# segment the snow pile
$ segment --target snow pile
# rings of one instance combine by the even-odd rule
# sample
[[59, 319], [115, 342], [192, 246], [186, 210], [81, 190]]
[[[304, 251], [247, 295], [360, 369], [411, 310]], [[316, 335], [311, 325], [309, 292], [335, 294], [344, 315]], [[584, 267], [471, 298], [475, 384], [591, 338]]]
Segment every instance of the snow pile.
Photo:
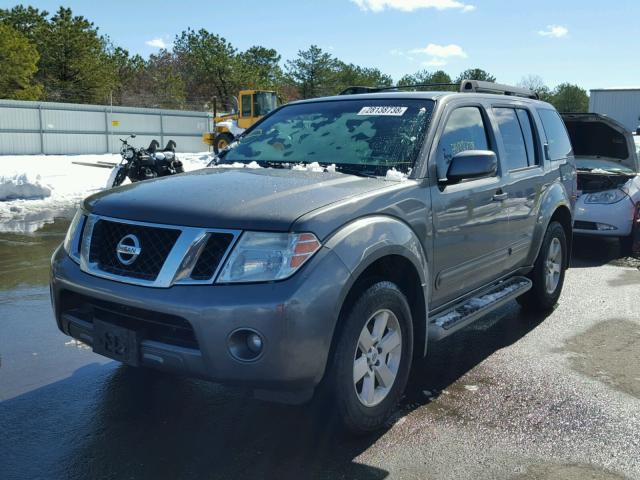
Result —
[[262, 168], [257, 162], [253, 161], [247, 164], [241, 162], [225, 163], [220, 164], [216, 165], [212, 165], [211, 168], [244, 168], [255, 169]]
[[336, 168], [335, 164], [329, 165], [326, 167], [321, 166], [318, 162], [313, 162], [308, 164], [296, 164], [292, 166], [292, 170], [300, 171], [317, 172], [335, 172]]
[[15, 173], [10, 175], [0, 175], [0, 201], [4, 201], [18, 199], [29, 199], [50, 197], [51, 193], [51, 188], [43, 184], [40, 175], [34, 175], [30, 173]]
[[[121, 158], [119, 154], [104, 154], [102, 155], [30, 155], [0, 156], [0, 231], [34, 232], [57, 217], [68, 215], [73, 211], [82, 199], [105, 188], [112, 169], [77, 165], [72, 162], [85, 162], [95, 164], [99, 162], [118, 163]], [[213, 154], [205, 152], [192, 154], [180, 153], [176, 155], [183, 163], [185, 172], [205, 167], [213, 158]]]
[[408, 174], [402, 172], [395, 169], [396, 168], [392, 168], [388, 170], [387, 170], [385, 178], [385, 180], [394, 181], [404, 181], [408, 179]]

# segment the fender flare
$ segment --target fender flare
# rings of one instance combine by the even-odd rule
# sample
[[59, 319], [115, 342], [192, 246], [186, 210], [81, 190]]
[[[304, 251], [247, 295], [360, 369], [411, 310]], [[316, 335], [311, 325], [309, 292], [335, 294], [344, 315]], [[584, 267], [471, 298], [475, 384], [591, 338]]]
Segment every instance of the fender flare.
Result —
[[[566, 190], [560, 183], [552, 183], [546, 192], [540, 204], [541, 206], [537, 216], [536, 225], [533, 236], [532, 246], [528, 260], [529, 264], [533, 265], [539, 254], [545, 234], [551, 221], [552, 216], [560, 208], [564, 207], [568, 210], [573, 222], [573, 214]], [[571, 239], [567, 238], [568, 243]]]
[[333, 251], [344, 264], [350, 273], [349, 281], [342, 288], [340, 299], [336, 308], [337, 319], [347, 296], [358, 279], [365, 270], [379, 259], [392, 255], [400, 256], [408, 260], [414, 267], [420, 279], [420, 286], [424, 300], [425, 323], [424, 354], [426, 352], [428, 325], [429, 279], [428, 258], [420, 240], [414, 231], [405, 223], [395, 217], [384, 215], [375, 215], [360, 218], [344, 225], [330, 236], [323, 246]]

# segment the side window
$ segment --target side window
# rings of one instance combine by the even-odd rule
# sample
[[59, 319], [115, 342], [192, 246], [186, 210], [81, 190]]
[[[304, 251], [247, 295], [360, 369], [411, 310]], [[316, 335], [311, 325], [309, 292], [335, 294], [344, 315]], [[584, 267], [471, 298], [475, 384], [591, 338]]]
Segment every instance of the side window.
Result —
[[517, 114], [525, 141], [526, 149], [527, 149], [528, 165], [531, 166], [539, 164], [536, 143], [534, 139], [534, 132], [531, 117], [528, 111], [521, 109], [516, 109]]
[[446, 172], [453, 156], [461, 152], [469, 150], [489, 150], [489, 143], [487, 137], [484, 119], [478, 107], [462, 107], [453, 111], [449, 117], [446, 124], [438, 145], [438, 152], [437, 159], [439, 172]]
[[571, 153], [572, 147], [564, 123], [559, 115], [555, 110], [542, 109], [538, 110], [547, 139], [549, 158], [552, 161], [565, 159]]
[[515, 109], [511, 108], [494, 108], [493, 111], [497, 121], [505, 149], [505, 156], [503, 164], [505, 170], [512, 170], [527, 167], [528, 163], [527, 151], [523, 135]]
[[251, 104], [252, 100], [251, 99], [251, 95], [242, 95], [241, 100], [241, 116], [244, 117], [251, 117]]

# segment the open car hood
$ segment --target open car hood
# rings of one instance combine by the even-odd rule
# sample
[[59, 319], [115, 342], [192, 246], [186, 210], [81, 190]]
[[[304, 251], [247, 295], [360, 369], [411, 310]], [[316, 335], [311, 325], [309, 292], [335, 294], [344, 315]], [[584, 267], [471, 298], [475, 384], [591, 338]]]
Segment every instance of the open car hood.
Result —
[[616, 162], [636, 172], [640, 172], [640, 162], [638, 158], [632, 132], [626, 130], [624, 126], [615, 120], [607, 116], [593, 113], [564, 113], [562, 117], [569, 133], [576, 159], [600, 159]]

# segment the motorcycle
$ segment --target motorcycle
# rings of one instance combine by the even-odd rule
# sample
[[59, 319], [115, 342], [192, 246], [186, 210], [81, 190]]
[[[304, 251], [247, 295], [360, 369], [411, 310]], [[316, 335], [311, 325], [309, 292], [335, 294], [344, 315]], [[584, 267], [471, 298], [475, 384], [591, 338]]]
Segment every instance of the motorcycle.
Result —
[[127, 177], [132, 183], [154, 178], [172, 175], [184, 172], [182, 162], [176, 158], [175, 152], [176, 144], [173, 140], [169, 141], [163, 150], [158, 150], [160, 143], [153, 139], [148, 149], [134, 147], [128, 143], [129, 138], [135, 138], [135, 134], [125, 139], [119, 139], [122, 143], [120, 152], [122, 159], [120, 163], [114, 166], [107, 183], [108, 188], [121, 185]]
[[119, 187], [127, 177], [132, 183], [154, 178], [172, 175], [184, 172], [183, 163], [175, 156], [176, 143], [170, 139], [164, 149], [159, 150], [160, 144], [154, 139], [147, 149], [137, 148], [129, 144], [127, 140], [137, 137], [133, 134], [125, 139], [119, 139], [122, 143], [120, 154], [122, 158], [119, 163], [99, 161], [95, 163], [77, 161], [71, 162], [79, 165], [111, 169], [106, 188]]

